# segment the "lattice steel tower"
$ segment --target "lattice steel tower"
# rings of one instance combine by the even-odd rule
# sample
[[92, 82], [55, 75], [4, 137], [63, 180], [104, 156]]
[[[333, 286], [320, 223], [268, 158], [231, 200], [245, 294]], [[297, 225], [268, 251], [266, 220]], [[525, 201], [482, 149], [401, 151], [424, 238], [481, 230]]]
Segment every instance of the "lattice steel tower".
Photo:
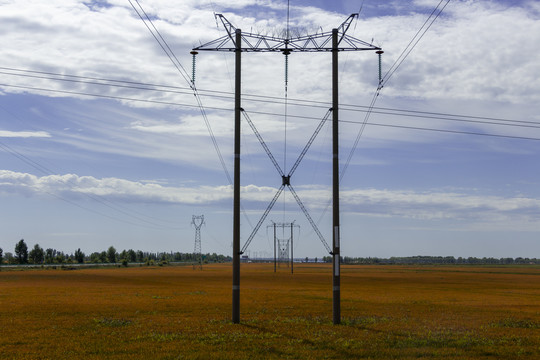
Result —
[[193, 267], [196, 268], [202, 269], [202, 262], [201, 239], [201, 233], [200, 231], [203, 224], [204, 226], [204, 215], [197, 216], [193, 214], [191, 223], [195, 228], [195, 240], [194, 251], [193, 255], [194, 263]]

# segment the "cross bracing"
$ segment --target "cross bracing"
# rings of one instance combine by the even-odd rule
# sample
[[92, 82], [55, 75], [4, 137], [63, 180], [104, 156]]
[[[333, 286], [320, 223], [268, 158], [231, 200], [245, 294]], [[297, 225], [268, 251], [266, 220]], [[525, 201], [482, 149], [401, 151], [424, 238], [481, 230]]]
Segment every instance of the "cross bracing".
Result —
[[282, 179], [282, 183], [271, 201], [242, 248], [240, 253], [244, 253], [248, 247], [269, 213], [275, 204], [285, 187], [289, 189], [297, 203], [329, 254], [332, 254], [332, 250], [323, 236], [315, 222], [310, 215], [307, 209], [302, 202], [290, 182], [290, 178], [294, 173], [307, 152], [329, 117], [333, 109], [329, 109], [318, 125], [313, 134], [299, 155], [296, 161], [287, 174], [283, 171], [266, 144], [249, 116], [245, 110], [241, 109], [242, 113], [271, 161]]

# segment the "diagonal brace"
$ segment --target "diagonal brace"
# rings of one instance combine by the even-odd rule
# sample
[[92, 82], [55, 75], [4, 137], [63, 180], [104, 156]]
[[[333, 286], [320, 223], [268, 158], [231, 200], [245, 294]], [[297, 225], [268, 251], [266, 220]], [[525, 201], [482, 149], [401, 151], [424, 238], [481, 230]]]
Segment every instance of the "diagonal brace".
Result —
[[250, 118], [247, 114], [244, 109], [241, 109], [241, 111], [254, 133], [258, 139], [261, 145], [265, 151], [278, 172], [282, 177], [286, 175], [285, 174], [272, 154], [270, 150], [264, 141], [262, 137], [256, 128], [254, 124]]
[[289, 177], [293, 175], [293, 174], [312, 144], [322, 128], [325, 123], [328, 119], [333, 109], [329, 109], [317, 127], [315, 131], [302, 151], [294, 164], [289, 172]]
[[240, 252], [240, 254], [243, 254], [250, 244], [255, 235], [271, 210], [279, 197], [285, 186], [286, 185], [281, 185], [265, 211], [259, 221], [256, 225], [253, 230]]
[[309, 214], [307, 210], [301, 201], [299, 197], [291, 185], [287, 185], [290, 191], [300, 207], [306, 217], [312, 226], [314, 230], [319, 237], [329, 254], [333, 254], [333, 253], [330, 247], [324, 238], [324, 237], [313, 220]]

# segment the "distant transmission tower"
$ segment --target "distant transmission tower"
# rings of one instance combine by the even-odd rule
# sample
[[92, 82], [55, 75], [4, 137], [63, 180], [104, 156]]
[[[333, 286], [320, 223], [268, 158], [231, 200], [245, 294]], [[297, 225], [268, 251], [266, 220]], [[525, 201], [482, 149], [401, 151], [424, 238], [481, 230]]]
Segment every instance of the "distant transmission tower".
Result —
[[278, 246], [278, 259], [279, 263], [287, 263], [288, 266], [289, 259], [290, 239], [290, 238], [283, 239], [277, 238]]
[[201, 231], [200, 233], [201, 228], [204, 223], [204, 215], [197, 216], [193, 214], [191, 223], [195, 228], [195, 241], [193, 257], [194, 261], [193, 268], [196, 269], [197, 267], [202, 270], [202, 262], [201, 239]]
[[[291, 223], [277, 223], [272, 221], [272, 225], [267, 226], [269, 227], [273, 227], [274, 233], [274, 272], [278, 271], [277, 270], [277, 263], [287, 263], [288, 267], [290, 262], [291, 273], [293, 273], [294, 269], [293, 265], [294, 261], [293, 248], [294, 243], [293, 240], [293, 231], [294, 227], [301, 227], [295, 224], [295, 220]], [[277, 238], [277, 228], [281, 228], [284, 235], [285, 231], [285, 228], [290, 228], [290, 237], [282, 238]]]

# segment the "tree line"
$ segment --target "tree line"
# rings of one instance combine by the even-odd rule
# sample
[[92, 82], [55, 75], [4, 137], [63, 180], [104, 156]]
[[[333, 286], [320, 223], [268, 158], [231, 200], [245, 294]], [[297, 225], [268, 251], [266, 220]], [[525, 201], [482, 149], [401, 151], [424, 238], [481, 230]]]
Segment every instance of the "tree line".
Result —
[[[145, 263], [149, 265], [171, 262], [184, 262], [189, 263], [198, 261], [193, 253], [167, 252], [148, 252], [130, 249], [119, 252], [111, 245], [106, 251], [96, 252], [87, 255], [79, 248], [74, 252], [69, 254], [51, 248], [43, 249], [39, 244], [35, 244], [33, 248], [29, 251], [26, 242], [22, 239], [15, 244], [14, 253], [8, 252], [4, 253], [0, 247], [0, 264], [72, 264], [76, 263], [83, 264], [112, 264]], [[540, 259], [534, 258], [511, 257], [499, 258], [488, 257], [479, 258], [475, 257], [431, 256], [393, 257], [388, 258], [370, 257], [346, 257], [341, 257], [342, 264], [379, 264], [414, 265], [418, 264], [437, 265], [455, 264], [460, 265], [488, 265], [533, 264], [540, 265]], [[204, 263], [219, 263], [232, 261], [232, 257], [214, 253], [201, 255]], [[328, 263], [332, 262], [332, 256], [323, 256], [322, 261]], [[308, 257], [305, 262], [309, 262]]]
[[[521, 264], [533, 264], [540, 265], [540, 259], [532, 258], [524, 258], [520, 257], [514, 258], [508, 257], [504, 258], [482, 257], [484, 258], [472, 257], [460, 257], [456, 258], [453, 256], [422, 256], [400, 257], [381, 258], [375, 257], [348, 257], [346, 256], [341, 258], [343, 264], [366, 264], [370, 265], [377, 264], [415, 265], [417, 264], [436, 265], [456, 264], [461, 265], [498, 265]], [[323, 262], [332, 262], [332, 257], [330, 256], [323, 257]]]
[[[0, 264], [32, 264], [36, 265], [45, 264], [102, 264], [114, 264], [118, 263], [126, 265], [129, 263], [145, 263], [149, 265], [166, 263], [171, 262], [185, 262], [190, 263], [198, 260], [193, 253], [167, 252], [147, 252], [131, 249], [118, 252], [112, 245], [106, 250], [99, 252], [93, 252], [87, 255], [79, 248], [72, 253], [65, 253], [52, 248], [43, 249], [39, 244], [35, 244], [30, 251], [25, 241], [22, 239], [15, 244], [14, 253], [8, 252], [4, 253], [2, 248], [0, 248]], [[211, 253], [201, 255], [204, 263], [215, 263], [232, 261], [232, 257]]]

